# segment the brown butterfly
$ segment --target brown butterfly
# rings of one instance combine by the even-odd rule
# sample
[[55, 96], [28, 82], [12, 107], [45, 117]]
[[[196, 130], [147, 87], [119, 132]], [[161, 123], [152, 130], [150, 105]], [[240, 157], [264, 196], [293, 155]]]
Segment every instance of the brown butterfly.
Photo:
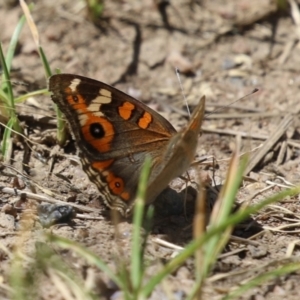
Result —
[[67, 74], [58, 74], [49, 78], [49, 89], [52, 93], [52, 99], [65, 115], [77, 144], [83, 169], [91, 181], [96, 185], [103, 196], [106, 204], [111, 208], [119, 210], [123, 215], [128, 215], [133, 205], [136, 194], [139, 176], [146, 156], [150, 156], [152, 162], [145, 202], [150, 203], [167, 187], [171, 180], [180, 175], [188, 168], [194, 158], [204, 113], [205, 103], [204, 96], [195, 109], [186, 128], [178, 132], [174, 128], [167, 120], [143, 103], [107, 84], [88, 78], [77, 75]]

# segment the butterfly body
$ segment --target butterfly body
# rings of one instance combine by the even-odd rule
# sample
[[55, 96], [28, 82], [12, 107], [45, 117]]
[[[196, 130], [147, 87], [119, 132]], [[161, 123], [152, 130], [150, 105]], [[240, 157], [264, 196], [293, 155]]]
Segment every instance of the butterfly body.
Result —
[[150, 156], [152, 163], [146, 198], [147, 203], [151, 203], [160, 192], [165, 189], [171, 180], [180, 175], [188, 168], [194, 157], [204, 112], [205, 101], [203, 97], [194, 111], [187, 128], [178, 133], [167, 120], [143, 103], [107, 84], [78, 75], [66, 74], [57, 74], [49, 78], [49, 89], [52, 93], [52, 99], [65, 115], [77, 145], [83, 169], [91, 181], [96, 185], [103, 196], [106, 204], [110, 207], [119, 210], [124, 216], [129, 213], [134, 203], [139, 176], [146, 156]]

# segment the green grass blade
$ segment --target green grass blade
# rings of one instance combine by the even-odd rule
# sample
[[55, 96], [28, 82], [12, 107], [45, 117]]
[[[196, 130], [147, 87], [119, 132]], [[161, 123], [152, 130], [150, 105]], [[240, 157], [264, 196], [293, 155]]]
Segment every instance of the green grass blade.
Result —
[[48, 94], [49, 93], [48, 89], [40, 89], [42, 90], [38, 90], [31, 92], [28, 93], [15, 98], [14, 102], [15, 104], [22, 103], [27, 99], [31, 97], [32, 97], [40, 95]]
[[[7, 94], [5, 98], [6, 100], [4, 104], [5, 108], [1, 111], [8, 115], [4, 115], [5, 117], [10, 118], [11, 123], [12, 127], [16, 130], [15, 131], [22, 133], [22, 129], [19, 123], [19, 121], [16, 115], [15, 110], [14, 97], [10, 80], [9, 72], [8, 71], [2, 49], [2, 46], [0, 42], [0, 61], [2, 66], [3, 72], [3, 76], [4, 80], [6, 83], [6, 90]], [[5, 93], [2, 89], [2, 91], [1, 95], [5, 94]]]
[[4, 161], [8, 161], [9, 157], [8, 158], [9, 153], [8, 149], [11, 142], [10, 139], [12, 131], [11, 130], [13, 126], [14, 122], [15, 121], [11, 118], [6, 125], [3, 136], [1, 148], [1, 152], [4, 157]]
[[141, 248], [142, 247], [141, 234], [142, 225], [144, 213], [145, 203], [145, 198], [150, 171], [151, 165], [151, 161], [149, 157], [146, 157], [142, 170], [139, 183], [136, 202], [135, 203], [133, 221], [134, 226], [133, 229], [132, 247], [131, 264], [131, 281], [133, 290], [136, 291], [139, 289], [143, 275], [143, 260]]
[[[57, 105], [55, 105], [55, 109], [57, 121], [57, 139], [59, 144], [62, 145], [63, 145], [66, 139], [66, 123], [63, 116], [62, 112], [59, 109]], [[57, 69], [56, 72], [56, 74], [60, 74], [61, 73], [59, 69]]]
[[10, 118], [9, 117], [8, 105], [9, 101], [5, 92], [0, 88], [0, 103], [1, 105], [0, 110], [0, 114], [6, 119]]
[[[4, 104], [5, 106], [4, 110], [7, 114], [6, 117], [10, 117], [13, 123], [12, 125], [15, 130], [16, 131], [20, 133], [22, 132], [22, 128], [21, 128], [17, 117], [15, 113], [14, 97], [13, 94], [12, 87], [10, 79], [10, 75], [7, 68], [3, 52], [1, 42], [0, 45], [0, 60], [3, 70], [4, 82], [5, 80], [6, 84], [7, 97], [5, 97], [6, 101]], [[3, 93], [5, 93], [4, 90]]]
[[15, 29], [11, 38], [9, 46], [7, 51], [6, 60], [6, 64], [8, 72], [10, 73], [12, 62], [13, 56], [14, 58], [15, 51], [19, 38], [21, 31], [22, 30], [26, 20], [24, 14], [19, 20], [19, 21]]
[[5, 104], [11, 109], [9, 112], [10, 117], [12, 113], [12, 111], [10, 111], [14, 109], [14, 101], [12, 87], [10, 80], [10, 76], [9, 71], [7, 67], [2, 48], [2, 44], [0, 42], [0, 59], [3, 71], [3, 82], [7, 83], [6, 84], [6, 88], [7, 96], [8, 103]]
[[141, 248], [141, 257], [144, 257], [144, 253], [146, 248], [146, 244], [149, 236], [150, 235], [150, 231], [152, 227], [153, 220], [154, 214], [154, 206], [152, 205], [150, 205], [147, 210], [144, 219], [143, 227], [144, 225], [145, 234], [143, 239], [143, 243]]
[[42, 61], [46, 76], [46, 78], [49, 78], [52, 74], [52, 70], [51, 72], [50, 66], [43, 49], [40, 45], [39, 47], [39, 53]]
[[[26, 20], [24, 14], [19, 20], [19, 21], [12, 35], [5, 59], [6, 63], [6, 68], [7, 66], [8, 73], [10, 73], [12, 62], [13, 56], [14, 58], [15, 51], [19, 38], [21, 31], [24, 25]], [[2, 78], [1, 89], [5, 89], [6, 87], [5, 75], [3, 73]]]
[[5, 112], [9, 115], [5, 117], [10, 117], [10, 121], [11, 119], [13, 123], [12, 125], [15, 130], [16, 131], [20, 133], [22, 132], [18, 119], [15, 113], [14, 97], [13, 94], [12, 87], [10, 79], [10, 75], [7, 68], [3, 52], [1, 42], [0, 44], [0, 60], [3, 70], [4, 81], [6, 82], [6, 87], [7, 93], [6, 102], [4, 103], [5, 107]]
[[[6, 117], [10, 117], [14, 115], [14, 112], [10, 111], [14, 109], [14, 101], [13, 96], [12, 89], [9, 76], [11, 68], [13, 58], [17, 44], [20, 34], [25, 22], [25, 18], [26, 17], [22, 16], [19, 21], [15, 29], [11, 38], [5, 59], [3, 52], [1, 43], [0, 46], [1, 57], [0, 59], [3, 70], [2, 79], [0, 85], [0, 96], [1, 100], [4, 104], [4, 108], [1, 108], [1, 113]], [[21, 132], [21, 128], [20, 128], [18, 120], [16, 118], [16, 122], [13, 127], [19, 132]]]
[[8, 102], [6, 93], [1, 89], [0, 90], [0, 96], [1, 102], [6, 103]]

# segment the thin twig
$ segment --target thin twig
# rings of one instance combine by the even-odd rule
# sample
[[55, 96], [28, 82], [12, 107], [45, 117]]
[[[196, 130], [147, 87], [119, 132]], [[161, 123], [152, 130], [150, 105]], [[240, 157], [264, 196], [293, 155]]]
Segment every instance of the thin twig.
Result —
[[44, 201], [50, 203], [64, 205], [68, 205], [76, 208], [82, 211], [88, 212], [92, 212], [101, 213], [101, 210], [95, 208], [91, 208], [81, 205], [75, 204], [75, 203], [58, 200], [42, 195], [36, 194], [26, 191], [16, 189], [2, 186], [0, 186], [0, 191], [4, 193], [13, 195], [17, 196], [21, 196], [35, 200], [40, 201]]

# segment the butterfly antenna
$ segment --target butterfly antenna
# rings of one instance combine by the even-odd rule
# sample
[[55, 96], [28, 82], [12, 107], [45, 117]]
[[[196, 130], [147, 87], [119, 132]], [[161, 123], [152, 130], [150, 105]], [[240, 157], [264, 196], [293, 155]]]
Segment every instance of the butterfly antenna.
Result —
[[253, 91], [246, 95], [232, 102], [227, 105], [220, 107], [205, 115], [206, 117], [219, 111], [224, 109], [225, 108], [230, 106], [237, 102], [245, 99], [250, 96], [251, 96], [259, 91], [258, 87], [257, 89], [256, 87]]
[[178, 68], [175, 69], [177, 77], [180, 87], [182, 94], [183, 97], [186, 104], [187, 110], [189, 117], [191, 116], [190, 110], [188, 105], [186, 97], [184, 91], [181, 80], [180, 76], [180, 72]]

